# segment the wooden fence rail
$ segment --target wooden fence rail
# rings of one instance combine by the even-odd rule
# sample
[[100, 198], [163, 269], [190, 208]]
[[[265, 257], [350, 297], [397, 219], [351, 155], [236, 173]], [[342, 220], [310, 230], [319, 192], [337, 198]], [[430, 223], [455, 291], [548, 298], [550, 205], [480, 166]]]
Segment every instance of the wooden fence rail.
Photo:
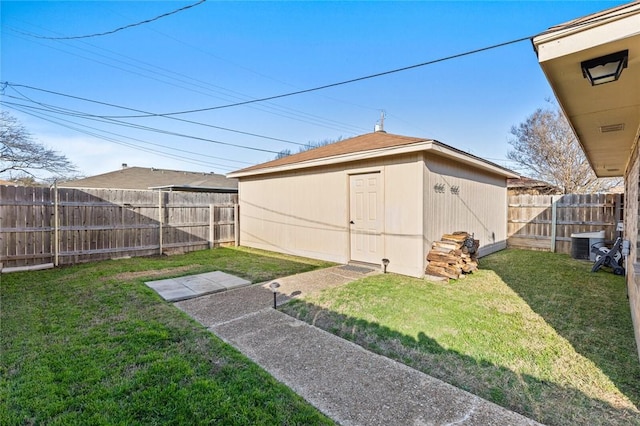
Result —
[[237, 194], [193, 192], [170, 192], [131, 190], [56, 188], [41, 188], [0, 185], [0, 269], [28, 267], [53, 264], [68, 264], [119, 257], [190, 251], [221, 245], [234, 244], [236, 223]]
[[614, 240], [617, 234], [616, 229], [618, 222], [622, 221], [623, 207], [623, 199], [622, 194], [568, 194], [564, 195], [516, 195], [508, 197], [508, 247], [555, 251], [563, 253], [571, 253], [571, 235], [577, 233], [601, 231], [605, 231], [605, 240], [610, 241]]

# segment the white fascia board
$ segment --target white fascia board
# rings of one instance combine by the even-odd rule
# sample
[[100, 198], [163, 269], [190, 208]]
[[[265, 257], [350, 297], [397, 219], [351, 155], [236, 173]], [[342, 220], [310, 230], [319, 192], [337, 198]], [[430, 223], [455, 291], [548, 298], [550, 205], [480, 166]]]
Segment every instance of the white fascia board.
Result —
[[615, 16], [608, 19], [603, 16], [603, 20], [593, 23], [566, 29], [560, 29], [556, 31], [534, 37], [533, 42], [537, 52], [540, 63], [619, 40], [638, 34], [640, 30], [640, 5], [624, 10], [627, 14], [623, 16]]
[[412, 144], [387, 148], [382, 148], [373, 150], [356, 152], [328, 157], [293, 163], [279, 166], [258, 169], [245, 172], [233, 172], [228, 174], [227, 177], [232, 178], [236, 178], [281, 172], [306, 168], [323, 166], [337, 164], [347, 162], [376, 158], [393, 155], [422, 151], [429, 149], [433, 141], [425, 141]]
[[324, 166], [361, 160], [365, 160], [402, 154], [426, 151], [434, 151], [442, 155], [467, 164], [473, 165], [481, 169], [507, 177], [520, 177], [518, 175], [471, 156], [468, 156], [463, 153], [450, 149], [434, 141], [425, 141], [406, 145], [352, 153], [317, 159], [268, 168], [257, 169], [245, 172], [232, 172], [226, 176], [230, 178], [238, 178], [283, 172], [288, 171], [314, 167]]
[[489, 172], [509, 178], [519, 178], [519, 175], [511, 171], [485, 161], [480, 158], [462, 153], [451, 149], [446, 146], [436, 143], [434, 143], [430, 150], [439, 154], [440, 155], [450, 158], [456, 161], [464, 163]]

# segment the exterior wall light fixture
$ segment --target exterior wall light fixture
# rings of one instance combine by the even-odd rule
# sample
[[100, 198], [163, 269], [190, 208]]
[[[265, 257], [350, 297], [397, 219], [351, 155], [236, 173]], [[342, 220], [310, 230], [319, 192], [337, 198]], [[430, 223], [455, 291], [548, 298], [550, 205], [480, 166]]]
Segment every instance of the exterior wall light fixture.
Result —
[[624, 50], [615, 53], [584, 61], [581, 64], [583, 76], [588, 79], [592, 86], [594, 86], [611, 82], [618, 80], [624, 68], [627, 68], [628, 64], [628, 50]]

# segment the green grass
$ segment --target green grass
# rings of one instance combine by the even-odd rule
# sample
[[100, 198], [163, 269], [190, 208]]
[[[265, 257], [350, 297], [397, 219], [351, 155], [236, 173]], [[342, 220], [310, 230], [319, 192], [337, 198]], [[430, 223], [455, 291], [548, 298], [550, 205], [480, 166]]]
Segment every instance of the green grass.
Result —
[[637, 356], [624, 278], [602, 271], [590, 273], [591, 263], [574, 260], [565, 255], [529, 251], [507, 250], [481, 259], [481, 270], [460, 280], [444, 284], [390, 274], [374, 276], [285, 305], [282, 309], [290, 314], [496, 403], [549, 425], [598, 424], [640, 424], [640, 363]]
[[326, 263], [246, 249], [216, 249], [172, 257], [144, 258], [102, 262], [49, 270], [0, 275], [0, 425], [34, 424], [122, 424], [214, 424], [245, 425], [250, 424], [281, 425], [333, 424], [327, 418], [234, 349], [223, 342], [144, 285], [144, 280], [216, 270], [220, 270], [241, 276], [255, 282], [318, 268]]

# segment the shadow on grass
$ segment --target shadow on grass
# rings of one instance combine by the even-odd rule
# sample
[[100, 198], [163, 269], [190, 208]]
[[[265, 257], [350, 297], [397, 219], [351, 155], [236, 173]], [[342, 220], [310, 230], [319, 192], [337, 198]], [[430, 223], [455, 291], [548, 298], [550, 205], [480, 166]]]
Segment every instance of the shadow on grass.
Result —
[[482, 268], [492, 270], [559, 334], [569, 342], [576, 351], [594, 363], [636, 407], [640, 406], [640, 365], [638, 361], [632, 322], [624, 277], [616, 276], [603, 269], [595, 273], [590, 272], [593, 263], [572, 259], [567, 255], [542, 252], [511, 250], [494, 254], [483, 259]]
[[298, 299], [283, 305], [278, 309], [291, 316], [351, 341], [371, 351], [395, 360], [511, 410], [543, 423], [551, 425], [578, 424], [640, 424], [637, 413], [625, 408], [618, 408], [605, 401], [591, 397], [577, 389], [538, 379], [532, 376], [517, 373], [507, 368], [442, 347], [437, 341], [422, 332], [415, 338], [398, 332], [380, 324], [344, 315]]

